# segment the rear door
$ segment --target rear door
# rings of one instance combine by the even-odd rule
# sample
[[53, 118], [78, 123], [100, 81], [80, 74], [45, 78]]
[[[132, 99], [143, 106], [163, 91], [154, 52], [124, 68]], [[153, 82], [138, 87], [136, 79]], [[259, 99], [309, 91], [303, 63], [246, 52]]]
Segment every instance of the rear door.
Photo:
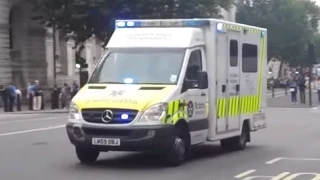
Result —
[[227, 48], [228, 50], [228, 39], [227, 34], [222, 34], [222, 33], [217, 35], [216, 42], [216, 74], [216, 106], [216, 111], [217, 116], [216, 121], [216, 130], [217, 134], [225, 133], [227, 130], [227, 110], [228, 112], [227, 99], [228, 96], [227, 91], [227, 68], [228, 60], [227, 62], [228, 53]]

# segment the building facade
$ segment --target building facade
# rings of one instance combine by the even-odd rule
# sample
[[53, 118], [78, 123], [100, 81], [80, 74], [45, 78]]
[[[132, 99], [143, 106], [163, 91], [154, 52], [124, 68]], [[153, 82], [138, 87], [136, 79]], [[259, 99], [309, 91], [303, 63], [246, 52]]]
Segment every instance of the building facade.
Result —
[[[56, 56], [53, 55], [53, 39], [52, 30], [44, 28], [31, 19], [32, 15], [31, 5], [24, 0], [0, 0], [0, 80], [0, 84], [13, 84], [19, 88], [25, 88], [28, 82], [38, 80], [45, 86], [49, 87], [53, 87], [54, 67], [54, 56], [56, 60], [56, 64], [57, 84], [61, 86], [63, 82], [70, 82], [78, 78], [77, 71], [75, 68], [75, 52], [74, 47], [75, 43], [71, 40], [67, 41], [57, 33], [56, 36], [57, 43]], [[89, 72], [93, 69], [103, 51], [101, 44], [94, 37], [86, 41], [82, 56], [85, 57], [89, 66]], [[236, 9], [234, 7], [228, 11], [222, 10], [222, 14], [226, 20], [235, 21], [235, 15]]]

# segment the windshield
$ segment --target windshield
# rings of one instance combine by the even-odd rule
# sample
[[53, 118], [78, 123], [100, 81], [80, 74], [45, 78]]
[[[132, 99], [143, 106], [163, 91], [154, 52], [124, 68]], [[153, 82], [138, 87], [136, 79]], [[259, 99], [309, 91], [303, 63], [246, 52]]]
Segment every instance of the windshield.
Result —
[[136, 49], [127, 50], [115, 51], [111, 51], [102, 61], [98, 66], [94, 72], [89, 82], [90, 83], [116, 83], [123, 84], [121, 83], [140, 84], [176, 84], [178, 80], [185, 53], [185, 50], [181, 49], [161, 49], [163, 50], [146, 49], [142, 50]]

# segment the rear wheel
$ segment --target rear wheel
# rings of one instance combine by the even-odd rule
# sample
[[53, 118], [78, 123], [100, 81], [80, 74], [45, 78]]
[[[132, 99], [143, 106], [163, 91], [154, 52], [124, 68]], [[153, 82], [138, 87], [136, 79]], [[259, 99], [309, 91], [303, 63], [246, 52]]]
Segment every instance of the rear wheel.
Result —
[[246, 147], [248, 140], [249, 142], [250, 136], [250, 132], [249, 128], [248, 123], [245, 122], [243, 125], [242, 131], [240, 136], [237, 136], [232, 138], [221, 140], [221, 145], [223, 149], [230, 151], [240, 150], [244, 150]]
[[92, 163], [96, 161], [100, 153], [99, 151], [92, 149], [88, 148], [76, 147], [76, 152], [77, 156], [81, 163], [88, 164]]
[[186, 159], [190, 151], [190, 142], [189, 133], [187, 129], [182, 126], [177, 126], [175, 130], [175, 135], [171, 145], [169, 148], [169, 150], [167, 156], [167, 162], [172, 166], [178, 166], [182, 164]]

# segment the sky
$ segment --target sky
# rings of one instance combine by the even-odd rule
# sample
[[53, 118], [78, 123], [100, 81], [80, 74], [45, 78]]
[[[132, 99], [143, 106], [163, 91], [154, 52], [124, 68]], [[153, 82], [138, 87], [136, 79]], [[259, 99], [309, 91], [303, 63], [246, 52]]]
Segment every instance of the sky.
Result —
[[315, 0], [318, 5], [320, 5], [320, 0]]

